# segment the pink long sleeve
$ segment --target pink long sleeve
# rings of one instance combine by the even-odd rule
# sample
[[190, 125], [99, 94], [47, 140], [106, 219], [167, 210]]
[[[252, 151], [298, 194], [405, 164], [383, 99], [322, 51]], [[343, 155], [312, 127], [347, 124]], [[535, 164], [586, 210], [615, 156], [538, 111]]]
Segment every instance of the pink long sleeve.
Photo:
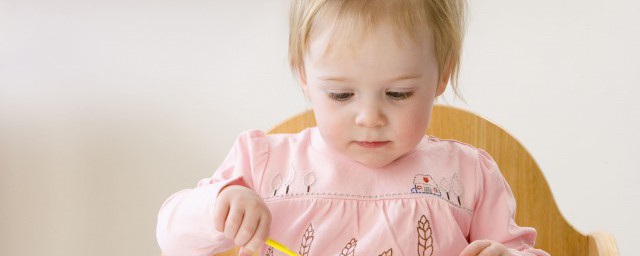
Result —
[[266, 161], [268, 149], [263, 132], [253, 131], [241, 134], [226, 158], [211, 178], [203, 179], [199, 181], [196, 188], [179, 191], [168, 198], [164, 203], [159, 211], [156, 234], [159, 245], [164, 254], [168, 256], [200, 255], [206, 256], [219, 252], [225, 251], [233, 247], [233, 241], [226, 239], [223, 234], [215, 230], [213, 222], [213, 212], [215, 200], [222, 188], [231, 184], [241, 184], [254, 189], [253, 174], [262, 172]]
[[536, 236], [535, 229], [528, 227], [521, 227], [516, 224], [514, 219], [515, 217], [516, 203], [511, 190], [508, 184], [501, 174], [495, 162], [488, 153], [479, 149], [478, 173], [477, 196], [469, 235], [471, 241], [483, 239], [487, 239], [499, 242], [507, 246], [513, 255], [548, 255], [546, 252], [533, 248]]

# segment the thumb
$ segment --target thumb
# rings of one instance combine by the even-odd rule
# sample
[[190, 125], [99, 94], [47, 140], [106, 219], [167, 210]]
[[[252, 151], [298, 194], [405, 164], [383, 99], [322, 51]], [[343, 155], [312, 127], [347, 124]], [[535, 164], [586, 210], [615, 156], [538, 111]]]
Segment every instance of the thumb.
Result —
[[482, 251], [491, 245], [491, 241], [485, 240], [477, 240], [475, 241], [474, 241], [465, 248], [459, 255], [460, 256], [475, 256], [479, 255]]

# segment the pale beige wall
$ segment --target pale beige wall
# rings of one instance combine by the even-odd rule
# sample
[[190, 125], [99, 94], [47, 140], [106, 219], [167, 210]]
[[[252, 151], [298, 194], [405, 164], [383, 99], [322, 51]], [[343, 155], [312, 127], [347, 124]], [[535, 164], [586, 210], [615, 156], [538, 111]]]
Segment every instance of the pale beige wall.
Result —
[[[193, 187], [199, 178], [210, 176], [240, 131], [251, 128], [266, 129], [285, 117], [303, 110], [307, 106], [291, 79], [286, 62], [287, 22], [287, 1], [117, 1], [95, 0], [32, 1], [4, 0], [0, 2], [0, 255], [158, 255], [154, 232], [156, 212], [165, 198], [179, 189]], [[640, 5], [637, 1], [506, 1], [472, 1], [469, 31], [463, 60], [462, 89], [468, 104], [449, 99], [450, 103], [482, 113], [513, 132], [537, 158], [566, 217], [583, 231], [605, 229], [616, 234], [623, 256], [640, 254], [635, 242], [640, 226], [634, 219], [640, 194], [635, 182], [640, 179], [640, 161], [636, 155], [640, 137], [639, 87], [640, 37], [638, 9]]]

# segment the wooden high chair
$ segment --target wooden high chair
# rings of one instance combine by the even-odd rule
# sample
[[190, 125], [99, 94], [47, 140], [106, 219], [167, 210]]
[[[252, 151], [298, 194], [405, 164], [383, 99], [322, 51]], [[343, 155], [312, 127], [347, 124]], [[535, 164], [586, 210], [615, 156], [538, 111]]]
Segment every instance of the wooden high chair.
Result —
[[[493, 157], [510, 186], [517, 202], [516, 221], [520, 226], [534, 227], [538, 233], [535, 247], [547, 251], [550, 255], [565, 256], [575, 255], [584, 256], [615, 256], [619, 255], [614, 237], [609, 233], [601, 231], [584, 234], [578, 231], [563, 217], [558, 208], [548, 185], [540, 169], [532, 157], [520, 143], [503, 129], [489, 121], [477, 115], [467, 111], [443, 105], [436, 105], [433, 109], [429, 128], [425, 133], [444, 139], [453, 139], [470, 144], [485, 150]], [[315, 126], [315, 119], [312, 111], [307, 111], [291, 118], [273, 128], [269, 133], [297, 133], [305, 128]], [[217, 255], [224, 256], [236, 255], [237, 250], [236, 249]]]

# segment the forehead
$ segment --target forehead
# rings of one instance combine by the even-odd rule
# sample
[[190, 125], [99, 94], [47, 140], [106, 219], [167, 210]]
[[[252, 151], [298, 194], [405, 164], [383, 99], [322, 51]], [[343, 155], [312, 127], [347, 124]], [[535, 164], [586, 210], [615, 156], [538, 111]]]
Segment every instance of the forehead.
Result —
[[318, 26], [310, 36], [308, 51], [305, 55], [305, 69], [312, 73], [318, 69], [328, 71], [340, 71], [345, 72], [365, 69], [370, 70], [406, 72], [437, 65], [433, 36], [429, 29], [416, 30], [413, 34], [386, 24], [382, 23], [368, 30], [361, 30], [355, 33], [347, 33], [348, 31], [331, 26]]
[[360, 48], [363, 41], [370, 39], [371, 35], [382, 32], [393, 32], [386, 33], [388, 37], [397, 39], [397, 45], [407, 44], [407, 38], [415, 42], [412, 43], [431, 43], [433, 36], [430, 17], [427, 10], [430, 5], [422, 0], [417, 1], [399, 0], [364, 0], [362, 1], [332, 1], [324, 2], [314, 15], [309, 16], [309, 27], [305, 34], [306, 39], [302, 54], [307, 54], [312, 43], [318, 39], [323, 39], [329, 42], [325, 47], [327, 52], [331, 51], [333, 47], [348, 48]]

